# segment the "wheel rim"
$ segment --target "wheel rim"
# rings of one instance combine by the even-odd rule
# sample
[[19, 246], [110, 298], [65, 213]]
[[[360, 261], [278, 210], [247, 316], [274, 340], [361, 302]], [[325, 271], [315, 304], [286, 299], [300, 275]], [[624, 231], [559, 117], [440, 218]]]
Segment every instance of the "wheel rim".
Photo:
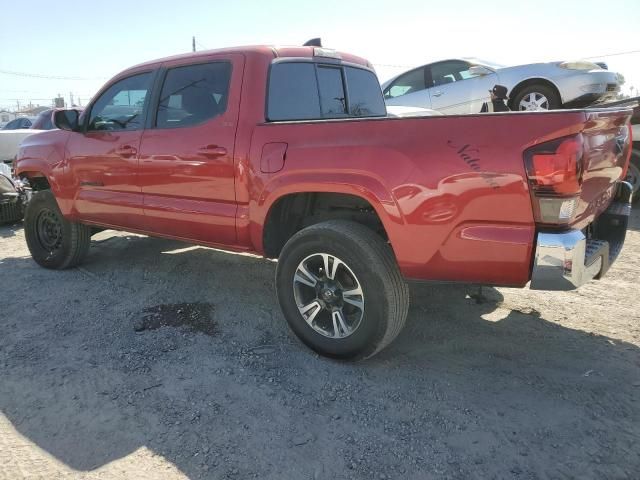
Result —
[[293, 284], [294, 297], [301, 316], [314, 331], [328, 338], [341, 339], [346, 338], [353, 334], [361, 324], [364, 313], [365, 300], [361, 284], [351, 269], [344, 261], [333, 255], [325, 253], [317, 253], [307, 257], [300, 262], [294, 275]]
[[62, 243], [62, 223], [58, 215], [48, 209], [43, 209], [38, 215], [36, 223], [37, 240], [45, 251], [53, 252], [59, 249]]
[[640, 169], [634, 163], [630, 163], [628, 168], [626, 180], [628, 182], [632, 185], [633, 189], [633, 195], [634, 199], [637, 196], [640, 189]]
[[526, 95], [520, 100], [519, 105], [519, 110], [524, 111], [528, 111], [549, 110], [549, 102], [548, 98], [544, 95], [538, 92], [531, 92]]

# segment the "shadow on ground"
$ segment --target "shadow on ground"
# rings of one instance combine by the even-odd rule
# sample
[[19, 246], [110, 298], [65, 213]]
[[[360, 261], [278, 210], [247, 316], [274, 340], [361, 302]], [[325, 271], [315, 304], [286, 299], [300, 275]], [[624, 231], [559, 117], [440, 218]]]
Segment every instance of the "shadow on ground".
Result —
[[17, 232], [22, 230], [23, 226], [22, 222], [15, 222], [17, 223], [0, 224], [0, 238], [7, 238], [15, 236]]
[[[470, 287], [451, 285], [413, 285], [409, 324], [394, 344], [374, 359], [356, 364], [343, 364], [316, 357], [289, 334], [271, 289], [276, 265], [265, 260], [143, 237], [123, 236], [94, 241], [89, 261], [80, 269], [56, 273], [37, 268], [29, 258], [4, 258], [0, 263], [5, 278], [10, 271], [13, 283], [5, 289], [6, 298], [19, 299], [3, 306], [0, 343], [0, 409], [22, 435], [73, 469], [87, 472], [117, 460], [144, 446], [171, 462], [191, 478], [403, 478], [624, 478], [640, 471], [640, 376], [640, 355], [636, 346], [550, 322], [533, 309], [511, 310], [496, 289], [484, 288], [485, 299], [478, 304]], [[147, 310], [163, 304], [205, 303], [212, 306], [213, 335], [204, 335], [185, 328], [166, 327], [137, 332], [135, 327]]]

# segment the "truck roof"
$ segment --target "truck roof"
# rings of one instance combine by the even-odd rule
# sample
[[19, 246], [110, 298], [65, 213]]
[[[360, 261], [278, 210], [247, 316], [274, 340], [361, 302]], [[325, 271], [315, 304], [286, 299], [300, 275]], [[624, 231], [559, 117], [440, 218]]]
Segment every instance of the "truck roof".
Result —
[[[314, 58], [314, 49], [319, 47], [307, 46], [280, 46], [254, 45], [252, 46], [244, 46], [204, 50], [196, 52], [192, 52], [170, 56], [153, 60], [136, 65], [125, 70], [126, 71], [137, 69], [141, 67], [147, 67], [169, 61], [183, 59], [205, 57], [214, 54], [225, 54], [236, 53], [245, 54], [249, 53], [267, 56], [274, 58]], [[342, 52], [337, 52], [342, 60], [348, 62], [372, 68], [371, 63], [362, 57]], [[325, 50], [333, 50], [323, 48]]]

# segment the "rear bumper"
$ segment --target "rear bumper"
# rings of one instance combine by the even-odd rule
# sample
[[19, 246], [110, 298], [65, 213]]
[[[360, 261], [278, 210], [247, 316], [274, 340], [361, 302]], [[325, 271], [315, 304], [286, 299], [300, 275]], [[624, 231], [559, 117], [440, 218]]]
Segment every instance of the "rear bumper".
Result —
[[571, 230], [559, 233], [538, 233], [536, 249], [530, 287], [536, 290], [573, 290], [594, 279], [601, 278], [618, 256], [624, 244], [628, 222], [631, 211], [631, 185], [621, 181], [616, 199], [603, 214], [599, 216], [591, 226], [591, 235], [588, 239], [582, 230]]

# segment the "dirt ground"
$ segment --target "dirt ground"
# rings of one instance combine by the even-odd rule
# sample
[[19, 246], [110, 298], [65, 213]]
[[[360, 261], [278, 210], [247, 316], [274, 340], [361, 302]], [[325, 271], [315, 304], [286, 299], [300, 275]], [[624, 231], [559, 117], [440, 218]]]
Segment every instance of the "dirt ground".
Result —
[[0, 479], [175, 479], [179, 478], [244, 479], [640, 479], [640, 313], [638, 308], [640, 259], [640, 210], [636, 209], [624, 252], [606, 278], [569, 294], [486, 288], [487, 302], [475, 303], [470, 286], [414, 284], [408, 326], [391, 347], [367, 362], [345, 364], [317, 357], [291, 335], [279, 311], [273, 289], [274, 263], [262, 259], [122, 233], [104, 232], [94, 237], [90, 257], [84, 267], [62, 272], [42, 270], [29, 258], [21, 225], [0, 227]]

